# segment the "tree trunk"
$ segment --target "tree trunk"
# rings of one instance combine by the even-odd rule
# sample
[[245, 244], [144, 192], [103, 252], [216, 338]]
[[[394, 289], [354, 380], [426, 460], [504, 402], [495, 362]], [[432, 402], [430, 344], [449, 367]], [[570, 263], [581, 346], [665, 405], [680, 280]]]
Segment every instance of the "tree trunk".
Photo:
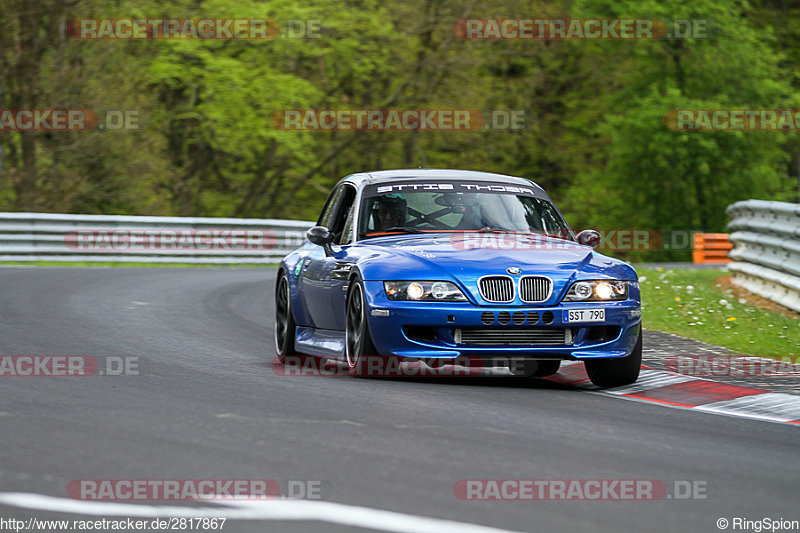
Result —
[[35, 133], [25, 132], [21, 134], [22, 169], [15, 184], [17, 197], [16, 208], [20, 211], [35, 211], [38, 206], [37, 189], [37, 176], [36, 153]]

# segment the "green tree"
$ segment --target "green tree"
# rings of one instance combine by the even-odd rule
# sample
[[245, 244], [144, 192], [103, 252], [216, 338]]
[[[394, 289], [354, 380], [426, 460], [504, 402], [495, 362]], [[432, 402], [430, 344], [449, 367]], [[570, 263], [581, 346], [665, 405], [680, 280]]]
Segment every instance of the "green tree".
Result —
[[780, 56], [771, 47], [770, 31], [757, 31], [747, 19], [752, 14], [747, 3], [712, 0], [654, 2], [589, 0], [575, 2], [574, 14], [624, 18], [706, 20], [711, 28], [707, 38], [669, 39], [650, 41], [588, 43], [593, 52], [587, 57], [597, 72], [593, 87], [603, 90], [573, 124], [587, 128], [580, 149], [591, 156], [590, 163], [578, 174], [569, 194], [569, 211], [580, 223], [605, 227], [649, 227], [664, 230], [674, 229], [723, 230], [726, 222], [725, 207], [735, 201], [751, 197], [786, 198], [787, 190], [785, 134], [777, 132], [678, 132], [666, 128], [664, 115], [673, 109], [770, 109], [790, 107], [797, 94], [781, 75]]

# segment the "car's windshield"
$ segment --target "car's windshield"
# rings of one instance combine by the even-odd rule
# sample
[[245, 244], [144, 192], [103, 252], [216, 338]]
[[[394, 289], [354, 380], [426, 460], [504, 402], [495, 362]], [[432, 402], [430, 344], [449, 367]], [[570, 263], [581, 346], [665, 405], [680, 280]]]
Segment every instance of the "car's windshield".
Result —
[[359, 227], [359, 239], [404, 233], [489, 231], [524, 233], [536, 233], [571, 238], [572, 234], [568, 226], [552, 203], [539, 195], [532, 188], [491, 184], [454, 182], [450, 183], [417, 183], [368, 187], [363, 194]]

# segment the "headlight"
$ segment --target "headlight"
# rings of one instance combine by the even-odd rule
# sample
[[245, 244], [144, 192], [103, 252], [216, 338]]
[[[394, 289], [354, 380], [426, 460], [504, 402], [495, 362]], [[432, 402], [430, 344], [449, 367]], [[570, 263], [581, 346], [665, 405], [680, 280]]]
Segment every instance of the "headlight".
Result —
[[628, 293], [628, 282], [624, 281], [601, 280], [595, 281], [580, 281], [576, 282], [571, 286], [563, 300], [564, 301], [604, 301], [623, 300], [627, 299]]
[[439, 281], [386, 281], [384, 286], [387, 297], [391, 300], [424, 301], [466, 301], [467, 299], [458, 287], [454, 283]]

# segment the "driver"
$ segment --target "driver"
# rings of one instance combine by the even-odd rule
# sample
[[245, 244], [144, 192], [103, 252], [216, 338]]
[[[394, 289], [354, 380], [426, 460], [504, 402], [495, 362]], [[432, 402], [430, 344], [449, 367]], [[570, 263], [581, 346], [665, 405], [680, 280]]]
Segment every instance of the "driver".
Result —
[[389, 194], [377, 198], [373, 206], [373, 218], [376, 231], [384, 231], [391, 228], [403, 226], [405, 223], [407, 211], [407, 203], [401, 194]]

